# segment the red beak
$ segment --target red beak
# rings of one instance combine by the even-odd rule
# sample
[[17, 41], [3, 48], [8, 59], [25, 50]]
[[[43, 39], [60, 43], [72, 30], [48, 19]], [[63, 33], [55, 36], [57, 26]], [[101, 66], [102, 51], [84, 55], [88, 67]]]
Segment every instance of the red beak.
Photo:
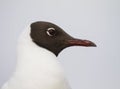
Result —
[[81, 46], [92, 47], [96, 47], [96, 44], [91, 41], [87, 40], [77, 39], [73, 38], [75, 39], [68, 40], [69, 47], [70, 46]]

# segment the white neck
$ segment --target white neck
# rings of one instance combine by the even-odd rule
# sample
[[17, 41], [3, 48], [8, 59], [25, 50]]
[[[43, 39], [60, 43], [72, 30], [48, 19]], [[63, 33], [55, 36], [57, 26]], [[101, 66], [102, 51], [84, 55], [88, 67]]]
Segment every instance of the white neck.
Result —
[[[66, 88], [64, 84], [65, 83], [64, 78], [64, 74], [62, 69], [55, 55], [51, 52], [43, 48], [38, 46], [33, 42], [32, 41], [29, 34], [30, 34], [30, 29], [26, 30], [25, 31], [22, 35], [19, 40], [18, 51], [18, 59], [17, 63], [16, 70], [13, 76], [6, 86], [6, 87], [2, 89], [59, 89], [58, 86], [61, 86], [62, 89]], [[9, 88], [5, 88], [8, 86], [9, 84]]]
[[[53, 73], [55, 70], [55, 73], [58, 69], [59, 67], [60, 69], [59, 61], [57, 60], [55, 55], [51, 52], [46, 49], [43, 48], [38, 46], [33, 42], [32, 41], [31, 39], [25, 39], [21, 41], [20, 42], [18, 46], [18, 58], [17, 69], [15, 69], [21, 73], [24, 72], [30, 73], [28, 74], [32, 76], [37, 76], [37, 75], [40, 76], [40, 74], [46, 72], [50, 72], [51, 74], [51, 70]], [[32, 75], [31, 74], [32, 71]], [[33, 74], [34, 73], [36, 74]]]
[[[21, 68], [22, 72], [24, 69], [25, 71], [30, 72], [36, 72], [34, 71], [39, 72], [39, 70], [41, 74], [41, 68], [46, 68], [48, 69], [57, 64], [57, 65], [59, 64], [58, 60], [57, 60], [55, 55], [51, 52], [44, 48], [38, 46], [34, 43], [30, 37], [29, 33], [31, 32], [28, 32], [29, 30], [25, 32], [24, 32], [19, 40], [18, 51], [18, 58], [17, 71], [19, 67], [20, 68], [19, 71]], [[54, 63], [56, 64], [53, 64]], [[26, 70], [25, 69], [26, 67]]]

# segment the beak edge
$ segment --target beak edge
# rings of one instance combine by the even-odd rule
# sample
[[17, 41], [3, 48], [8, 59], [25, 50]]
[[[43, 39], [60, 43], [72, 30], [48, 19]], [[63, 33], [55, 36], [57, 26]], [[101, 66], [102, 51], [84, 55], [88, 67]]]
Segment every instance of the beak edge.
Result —
[[75, 39], [71, 39], [73, 40], [68, 40], [68, 45], [71, 46], [79, 46], [92, 47], [97, 47], [97, 45], [91, 41], [87, 40]]

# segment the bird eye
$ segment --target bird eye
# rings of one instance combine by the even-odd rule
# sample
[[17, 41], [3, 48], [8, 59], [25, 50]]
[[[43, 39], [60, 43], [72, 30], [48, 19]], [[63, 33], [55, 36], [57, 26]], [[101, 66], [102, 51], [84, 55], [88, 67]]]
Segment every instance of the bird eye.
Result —
[[48, 28], [46, 32], [48, 34], [46, 35], [53, 36], [57, 33], [56, 32], [55, 28]]

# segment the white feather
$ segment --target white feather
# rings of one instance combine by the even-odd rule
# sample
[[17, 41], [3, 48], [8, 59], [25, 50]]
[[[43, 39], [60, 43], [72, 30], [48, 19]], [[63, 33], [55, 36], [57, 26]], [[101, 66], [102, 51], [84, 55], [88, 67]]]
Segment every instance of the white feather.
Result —
[[34, 43], [30, 37], [30, 27], [27, 27], [23, 33], [22, 34], [19, 40], [18, 45], [18, 56], [16, 69], [13, 75], [7, 83], [6, 82], [2, 88], [3, 89], [69, 89], [69, 87], [66, 81], [64, 74], [64, 72], [58, 60], [57, 60], [55, 55], [51, 52], [46, 49], [43, 48], [38, 46]]

